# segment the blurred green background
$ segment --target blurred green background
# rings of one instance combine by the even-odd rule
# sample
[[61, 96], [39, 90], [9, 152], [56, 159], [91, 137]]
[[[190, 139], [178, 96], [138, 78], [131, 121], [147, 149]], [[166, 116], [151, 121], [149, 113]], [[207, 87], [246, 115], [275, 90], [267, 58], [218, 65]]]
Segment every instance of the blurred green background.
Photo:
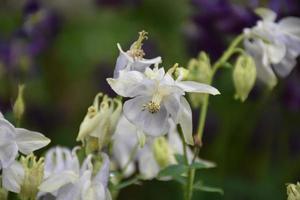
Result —
[[[117, 42], [127, 49], [136, 38], [139, 30], [149, 31], [149, 37], [144, 46], [147, 58], [162, 56], [164, 66], [168, 67], [177, 62], [184, 67], [191, 57], [196, 57], [200, 50], [208, 51], [213, 61], [217, 58], [232, 39], [246, 27], [255, 24], [256, 18], [251, 9], [260, 6], [270, 7], [282, 17], [287, 15], [300, 16], [300, 4], [298, 0], [242, 1], [208, 0], [51, 0], [46, 1], [0, 0], [0, 110], [8, 116], [17, 93], [18, 83], [25, 83], [26, 114], [21, 126], [42, 132], [52, 139], [52, 145], [74, 146], [79, 126], [96, 93], [104, 92], [114, 96], [105, 79], [112, 76], [115, 62], [118, 55]], [[211, 98], [208, 116], [204, 134], [204, 145], [200, 153], [201, 157], [216, 162], [218, 167], [212, 170], [198, 172], [197, 179], [203, 180], [206, 184], [223, 188], [225, 193], [223, 196], [213, 193], [196, 192], [193, 199], [250, 199], [286, 199], [286, 183], [300, 180], [300, 73], [298, 64], [289, 77], [281, 81], [270, 94], [258, 83], [245, 103], [233, 100], [234, 90], [230, 70], [223, 70], [218, 74], [213, 85], [221, 91], [222, 95]], [[182, 199], [182, 192], [179, 184], [172, 182], [147, 181], [141, 186], [131, 186], [122, 191], [119, 199], [166, 199]], [[199, 111], [194, 110], [194, 118], [196, 124]]]

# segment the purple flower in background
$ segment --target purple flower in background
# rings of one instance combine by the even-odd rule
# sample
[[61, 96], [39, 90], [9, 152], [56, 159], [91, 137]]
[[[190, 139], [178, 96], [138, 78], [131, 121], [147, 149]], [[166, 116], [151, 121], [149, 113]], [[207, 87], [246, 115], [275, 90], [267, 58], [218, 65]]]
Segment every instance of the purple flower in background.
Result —
[[34, 59], [44, 51], [50, 44], [56, 34], [58, 30], [59, 21], [57, 16], [51, 11], [41, 6], [41, 4], [37, 1], [31, 0], [24, 4], [22, 23], [20, 27], [13, 33], [11, 37], [7, 38], [0, 38], [0, 62], [5, 68], [9, 73], [19, 76], [21, 76], [31, 71], [35, 63]]
[[285, 86], [284, 85], [283, 99], [286, 106], [292, 111], [296, 112], [300, 110], [300, 89], [299, 84], [300, 86], [300, 81], [299, 74], [297, 74], [295, 73], [289, 77]]
[[192, 31], [194, 32], [191, 40], [192, 45], [197, 45], [192, 48], [193, 54], [197, 54], [200, 50], [204, 50], [211, 54], [214, 58], [220, 55], [224, 49], [226, 45], [225, 41], [226, 35], [235, 34], [240, 34], [244, 27], [250, 26], [254, 24], [257, 18], [255, 17], [250, 9], [240, 6], [235, 5], [226, 0], [192, 0], [193, 7], [195, 7], [196, 12], [193, 18], [194, 23], [195, 27]]

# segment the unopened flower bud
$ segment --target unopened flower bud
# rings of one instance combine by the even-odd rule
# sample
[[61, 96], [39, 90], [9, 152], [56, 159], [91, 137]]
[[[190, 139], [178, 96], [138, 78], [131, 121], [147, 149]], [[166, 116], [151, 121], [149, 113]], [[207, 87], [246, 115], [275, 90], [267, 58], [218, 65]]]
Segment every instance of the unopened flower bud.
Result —
[[163, 168], [167, 167], [168, 165], [176, 163], [173, 152], [165, 137], [157, 137], [159, 138], [155, 138], [152, 148], [155, 159], [160, 167]]
[[[210, 60], [208, 56], [205, 52], [200, 52], [198, 58], [196, 59], [194, 58], [189, 61], [188, 66], [189, 73], [188, 80], [200, 82], [201, 83], [210, 84], [211, 80], [212, 72]], [[189, 95], [192, 105], [194, 108], [198, 108], [204, 100], [205, 94], [200, 94], [190, 93]]]
[[177, 79], [178, 80], [187, 80], [189, 75], [189, 70], [182, 67], [178, 67], [175, 71], [175, 76]]
[[113, 133], [122, 111], [122, 105], [121, 100], [115, 98], [115, 99], [110, 98], [106, 95], [99, 93], [95, 98], [93, 105], [89, 107], [86, 115], [83, 121], [80, 126], [79, 132], [76, 140], [81, 141], [85, 144], [86, 143], [92, 143], [90, 144], [86, 144], [86, 148], [89, 148], [88, 152], [95, 151], [96, 146], [100, 151], [102, 147], [109, 143], [111, 136]]
[[233, 71], [233, 80], [236, 92], [235, 97], [236, 99], [240, 99], [243, 103], [246, 100], [255, 83], [256, 77], [256, 68], [255, 63], [252, 57], [248, 55], [243, 55], [239, 56], [236, 62], [235, 67]]
[[44, 158], [37, 159], [33, 154], [31, 154], [25, 157], [21, 157], [20, 161], [24, 169], [25, 173], [24, 179], [22, 184], [21, 187], [21, 191], [19, 195], [22, 200], [32, 199], [36, 199], [37, 194], [38, 192], [38, 188], [40, 185], [43, 179], [44, 171]]
[[287, 193], [288, 197], [287, 200], [299, 200], [300, 198], [300, 184], [299, 182], [296, 184], [288, 184], [287, 187]]
[[13, 112], [14, 116], [17, 121], [20, 121], [25, 111], [24, 94], [25, 85], [22, 84], [18, 86], [18, 94], [15, 102], [13, 108]]

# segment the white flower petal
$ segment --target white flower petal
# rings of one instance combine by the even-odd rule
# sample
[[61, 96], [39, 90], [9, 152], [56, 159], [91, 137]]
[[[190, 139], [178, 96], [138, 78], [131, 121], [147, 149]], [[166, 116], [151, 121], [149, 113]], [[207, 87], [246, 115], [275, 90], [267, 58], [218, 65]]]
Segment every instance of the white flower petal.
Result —
[[106, 197], [106, 188], [101, 184], [95, 184], [94, 186], [93, 184], [94, 199], [90, 199], [93, 200], [104, 200], [108, 199]]
[[180, 112], [180, 96], [178, 95], [172, 95], [165, 97], [165, 98], [163, 102], [168, 112], [171, 116], [174, 121], [177, 121], [179, 112]]
[[286, 54], [286, 47], [283, 43], [279, 42], [267, 44], [264, 44], [264, 49], [266, 52], [267, 59], [269, 59], [272, 64], [276, 64], [280, 62], [284, 57]]
[[182, 129], [182, 130], [184, 137], [186, 143], [192, 145], [194, 144], [193, 135], [192, 118], [192, 113], [190, 105], [184, 97], [181, 97], [181, 109], [178, 121]]
[[79, 184], [68, 184], [59, 189], [59, 190], [57, 194], [56, 200], [82, 200], [81, 197], [81, 188]]
[[133, 60], [128, 54], [123, 51], [119, 43], [117, 45], [120, 52], [118, 57], [116, 63], [114, 71], [114, 74], [113, 78], [118, 78], [119, 74], [119, 72], [127, 67], [130, 62], [131, 62], [132, 64]]
[[52, 193], [56, 191], [60, 188], [70, 183], [72, 183], [76, 182], [79, 178], [77, 174], [76, 174], [72, 171], [64, 171], [59, 173], [53, 174], [46, 179], [40, 186], [39, 189], [44, 192], [47, 192]]
[[274, 87], [277, 83], [277, 79], [271, 67], [266, 54], [263, 49], [263, 42], [260, 40], [255, 40], [252, 42], [248, 41], [250, 40], [245, 40], [244, 43], [245, 47], [247, 51], [253, 58], [254, 59], [257, 71], [257, 78], [268, 85], [270, 88]]
[[21, 164], [16, 161], [14, 161], [11, 165], [6, 168], [3, 168], [2, 175], [2, 184], [5, 189], [12, 192], [19, 193], [21, 188], [21, 185], [23, 181], [25, 173], [23, 168]]
[[280, 29], [288, 34], [290, 34], [299, 38], [300, 38], [300, 18], [294, 17], [287, 17], [282, 19], [281, 19], [278, 24], [280, 27]]
[[49, 144], [50, 143], [50, 139], [46, 137], [42, 134], [37, 132], [31, 131], [21, 128], [16, 128], [16, 142], [18, 146], [20, 152], [21, 152], [27, 155], [33, 152], [34, 151], [39, 149]]
[[146, 103], [149, 103], [150, 99], [146, 97], [140, 96], [138, 96], [133, 99], [126, 101], [123, 109], [125, 117], [132, 123], [139, 128], [145, 132], [145, 133], [153, 136], [157, 136], [161, 135], [166, 134], [168, 127], [167, 119], [168, 115], [167, 111], [164, 105], [162, 104], [159, 111], [155, 113], [150, 113], [147, 109], [143, 108]]
[[107, 187], [109, 179], [109, 171], [110, 161], [108, 156], [106, 155], [108, 154], [102, 153], [102, 158], [103, 160], [101, 168], [98, 172], [96, 176], [94, 177], [93, 182], [95, 184], [103, 185], [103, 186]]
[[292, 70], [295, 66], [297, 62], [296, 63], [296, 58], [290, 54], [287, 54], [281, 61], [280, 63], [273, 65], [274, 69], [278, 75], [282, 77], [286, 77]]
[[141, 151], [139, 155], [138, 162], [139, 169], [140, 173], [144, 179], [152, 179], [156, 177], [160, 169], [160, 168], [157, 163], [150, 148], [147, 146], [145, 146]]
[[161, 63], [161, 57], [155, 57], [157, 58], [149, 59], [145, 59], [137, 60], [131, 64], [133, 65], [130, 66], [130, 70], [134, 71], [138, 71], [143, 72], [147, 69], [146, 68], [150, 67], [152, 64], [156, 64]]
[[202, 93], [206, 93], [214, 95], [220, 94], [220, 92], [215, 88], [209, 85], [196, 82], [192, 81], [180, 81], [175, 84], [184, 90], [184, 91], [189, 92]]
[[106, 79], [109, 84], [114, 91], [119, 95], [125, 97], [133, 97], [139, 95], [142, 91], [143, 93], [143, 85], [140, 83], [144, 80], [144, 76], [142, 73], [135, 71], [120, 71], [119, 73], [119, 77], [116, 79], [114, 79], [110, 78]]
[[15, 135], [16, 135], [14, 126], [11, 123], [5, 119], [4, 118], [0, 118], [0, 146], [5, 144], [7, 143], [15, 140]]
[[[117, 163], [120, 168], [124, 170], [124, 168], [127, 164], [129, 162], [130, 156], [131, 153], [137, 144], [138, 142], [136, 135], [137, 130], [135, 126], [131, 123], [122, 115], [117, 125], [116, 130], [113, 136], [113, 158]], [[131, 176], [134, 172], [135, 170], [135, 166], [133, 162], [130, 162], [126, 168], [125, 173], [124, 171], [124, 176], [127, 177]]]
[[18, 153], [18, 148], [16, 143], [14, 142], [9, 142], [9, 143], [1, 145], [0, 148], [0, 169], [8, 167], [15, 159]]

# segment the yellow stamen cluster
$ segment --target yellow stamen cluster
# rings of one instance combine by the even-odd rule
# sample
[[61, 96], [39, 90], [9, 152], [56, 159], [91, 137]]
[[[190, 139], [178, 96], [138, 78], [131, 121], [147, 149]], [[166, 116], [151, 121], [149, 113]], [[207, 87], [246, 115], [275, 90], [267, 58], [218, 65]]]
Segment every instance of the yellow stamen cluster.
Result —
[[150, 101], [150, 102], [144, 105], [144, 110], [146, 108], [149, 112], [153, 114], [158, 112], [160, 109], [160, 105], [152, 101]]
[[149, 34], [145, 31], [141, 31], [140, 33], [139, 31], [139, 37], [137, 41], [133, 43], [133, 44], [128, 52], [129, 55], [130, 53], [130, 56], [136, 59], [142, 59], [145, 55], [145, 54], [142, 48], [143, 42], [144, 40], [148, 39], [147, 34]]

